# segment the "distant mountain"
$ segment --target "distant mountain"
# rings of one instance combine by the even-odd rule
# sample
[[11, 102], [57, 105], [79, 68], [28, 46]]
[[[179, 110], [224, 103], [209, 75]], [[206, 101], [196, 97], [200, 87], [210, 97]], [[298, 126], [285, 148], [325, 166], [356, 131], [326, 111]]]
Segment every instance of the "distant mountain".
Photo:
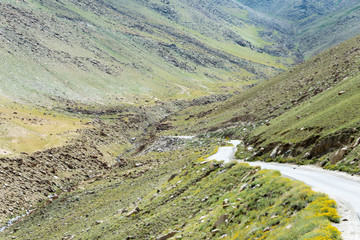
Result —
[[250, 18], [259, 22], [266, 22], [270, 18], [276, 19], [278, 28], [281, 29], [283, 33], [288, 35], [288, 44], [293, 44], [305, 58], [307, 58], [316, 54], [359, 34], [360, 32], [360, 3], [357, 1], [331, 0], [318, 0], [314, 1], [306, 0], [273, 0], [263, 1], [257, 0], [253, 1], [247, 0], [236, 0], [251, 12]]
[[310, 17], [314, 18], [330, 13], [339, 8], [343, 6], [342, 1], [334, 0], [317, 0], [313, 1], [307, 0], [254, 0], [237, 0], [247, 6], [269, 15], [275, 18], [283, 19], [297, 24], [307, 20]]

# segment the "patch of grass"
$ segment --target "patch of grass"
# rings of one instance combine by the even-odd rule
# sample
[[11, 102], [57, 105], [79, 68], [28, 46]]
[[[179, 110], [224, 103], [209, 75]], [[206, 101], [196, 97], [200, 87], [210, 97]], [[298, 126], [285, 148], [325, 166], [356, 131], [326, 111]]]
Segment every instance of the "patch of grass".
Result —
[[[217, 143], [201, 139], [192, 141], [178, 150], [160, 153], [152, 152], [131, 160], [133, 164], [138, 163], [138, 168], [117, 169], [104, 179], [79, 185], [75, 191], [62, 194], [51, 203], [42, 207], [14, 227], [18, 231], [8, 230], [5, 234], [21, 239], [30, 238], [38, 238], [42, 239], [72, 237], [87, 239], [153, 239], [174, 231], [177, 237], [184, 239], [218, 239], [223, 236], [227, 239], [252, 239], [256, 238], [277, 239], [285, 239], [290, 236], [294, 239], [302, 239], [326, 236], [330, 239], [339, 239], [340, 233], [330, 225], [330, 221], [338, 221], [335, 203], [323, 194], [316, 193], [302, 183], [283, 178], [279, 172], [263, 170], [244, 164], [233, 163], [223, 166], [219, 163], [212, 161], [204, 163], [199, 162], [198, 158], [212, 152]], [[129, 212], [136, 208], [140, 209], [130, 216]]]
[[90, 120], [84, 117], [73, 116], [63, 113], [42, 108], [31, 107], [15, 103], [5, 98], [0, 98], [0, 146], [1, 144], [0, 156], [11, 156], [19, 154], [21, 152], [31, 153], [35, 151], [44, 150], [48, 148], [60, 146], [64, 144], [71, 139], [75, 138], [78, 134], [77, 130], [90, 127], [84, 124]]
[[[312, 135], [326, 136], [337, 132], [342, 129], [348, 129], [358, 127], [359, 123], [360, 105], [356, 99], [359, 99], [360, 95], [358, 90], [360, 85], [360, 77], [358, 74], [357, 76], [348, 78], [327, 91], [320, 94], [314, 97], [309, 101], [287, 112], [281, 116], [273, 120], [270, 127], [264, 125], [256, 129], [252, 134], [255, 135], [261, 135], [261, 139], [266, 139], [263, 144], [266, 144], [276, 140], [296, 143], [304, 140], [308, 138]], [[338, 93], [345, 90], [345, 95], [339, 96]]]

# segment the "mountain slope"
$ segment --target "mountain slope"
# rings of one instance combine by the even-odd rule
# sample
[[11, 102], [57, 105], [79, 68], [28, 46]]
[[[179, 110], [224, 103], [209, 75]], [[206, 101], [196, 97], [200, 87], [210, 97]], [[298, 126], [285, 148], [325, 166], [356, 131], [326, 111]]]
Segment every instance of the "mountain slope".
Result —
[[152, 102], [157, 99], [190, 98], [208, 94], [241, 91], [245, 85], [250, 85], [282, 71], [295, 62], [299, 61], [357, 34], [360, 30], [359, 3], [340, 1], [266, 1], [265, 3], [257, 1], [213, 0], [204, 2], [199, 0], [181, 1], [154, 0], [148, 1], [91, 1], [86, 4], [71, 0], [30, 0], [26, 1], [3, 1], [0, 5], [1, 16], [0, 25], [1, 95], [16, 100], [41, 105], [59, 104], [67, 100], [99, 104], [130, 103], [142, 104], [146, 101]]
[[343, 156], [335, 162], [329, 162], [328, 166], [337, 169], [341, 169], [353, 173], [359, 173], [358, 156], [360, 152], [358, 145], [350, 148], [350, 144], [355, 144], [359, 136], [359, 118], [358, 91], [360, 83], [360, 54], [359, 47], [360, 37], [359, 36], [345, 42], [314, 57], [286, 72], [256, 86], [226, 101], [208, 106], [200, 106], [187, 109], [170, 117], [166, 120], [175, 127], [164, 134], [182, 134], [186, 132], [201, 133], [213, 131], [215, 136], [235, 137], [245, 137], [248, 144], [254, 144], [258, 149], [264, 148], [262, 152], [257, 152], [258, 156], [264, 155], [265, 160], [275, 148], [279, 146], [279, 161], [292, 161], [300, 163], [316, 163], [326, 161], [330, 154], [341, 148], [347, 147], [348, 157]]
[[360, 25], [360, 5], [357, 1], [331, 0], [319, 0], [315, 1], [295, 0], [286, 1], [280, 0], [260, 1], [236, 0], [252, 13], [249, 17], [260, 22], [266, 22], [270, 19], [275, 19], [278, 30], [289, 36], [287, 39], [287, 44], [291, 44], [300, 51], [300, 54], [306, 59], [348, 39], [354, 37], [360, 33], [359, 27]]
[[[134, 95], [141, 96], [141, 100], [146, 99], [197, 96], [217, 92], [234, 91], [241, 89], [241, 85], [251, 84], [257, 79], [263, 79], [280, 71], [293, 61], [290, 51], [277, 44], [277, 40], [265, 39], [260, 35], [261, 27], [247, 19], [245, 10], [229, 1], [219, 3], [215, 1], [203, 2], [195, 1], [116, 1], [108, 0], [83, 3], [70, 0], [29, 0], [22, 2], [4, 1], [0, 4], [1, 18], [0, 22], [1, 94], [18, 100], [40, 104], [48, 104], [49, 98], [55, 100], [69, 99], [77, 101], [107, 103], [136, 101]], [[227, 13], [229, 8], [234, 13]]]
[[[242, 138], [247, 146], [238, 150], [237, 157], [241, 159], [319, 164], [330, 169], [338, 169], [356, 174], [360, 174], [360, 132], [359, 109], [360, 63], [359, 36], [308, 60], [288, 71], [283, 71], [293, 63], [339, 41], [340, 37], [329, 38], [328, 32], [354, 34], [344, 28], [337, 28], [338, 24], [357, 23], [357, 6], [354, 2], [334, 1], [264, 1], [270, 3], [262, 5], [257, 1], [242, 1], [247, 7], [236, 1], [164, 0], [92, 0], [85, 2], [74, 0], [36, 0], [14, 1], [7, 0], [0, 3], [0, 81], [1, 85], [0, 100], [0, 155], [11, 155], [0, 159], [0, 195], [7, 196], [0, 199], [0, 221], [5, 225], [8, 220], [25, 213], [18, 223], [0, 234], [0, 238], [80, 239], [166, 239], [174, 236], [189, 239], [239, 238], [296, 239], [340, 239], [339, 233], [329, 222], [339, 222], [335, 202], [324, 195], [313, 192], [303, 184], [282, 178], [277, 172], [266, 171], [233, 162], [225, 164], [203, 160], [221, 144], [227, 144], [217, 137]], [[178, 137], [158, 137], [162, 135], [186, 135], [192, 133], [203, 137], [188, 142]], [[25, 106], [12, 100], [43, 106], [47, 108]], [[284, 73], [265, 81], [268, 77], [280, 72]], [[216, 93], [226, 94], [192, 98]], [[319, 34], [325, 36], [314, 43]], [[194, 100], [173, 100], [178, 98], [189, 98]]]
[[89, 127], [84, 124], [89, 120], [85, 117], [76, 116], [48, 109], [25, 106], [11, 101], [5, 98], [0, 97], [0, 156], [12, 156], [24, 152], [28, 153], [53, 147], [60, 146], [66, 143], [66, 141], [78, 136], [77, 131]]
[[299, 21], [302, 22], [307, 20], [310, 18], [315, 18], [333, 11], [342, 5], [344, 1], [332, 0], [317, 0], [313, 1], [295, 0], [269, 0], [265, 1], [257, 0], [253, 1], [249, 0], [237, 0], [247, 6], [259, 11], [266, 13], [275, 18], [284, 19], [290, 22], [295, 22]]

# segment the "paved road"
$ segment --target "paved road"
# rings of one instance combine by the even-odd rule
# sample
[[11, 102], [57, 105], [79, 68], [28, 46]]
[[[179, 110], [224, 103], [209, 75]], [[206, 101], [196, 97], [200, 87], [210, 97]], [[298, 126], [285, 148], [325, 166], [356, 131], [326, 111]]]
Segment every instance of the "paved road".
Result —
[[[343, 239], [356, 240], [360, 240], [360, 178], [355, 177], [345, 174], [340, 174], [312, 166], [300, 166], [274, 163], [256, 162], [246, 162], [253, 166], [259, 166], [264, 169], [279, 170], [284, 176], [301, 181], [310, 186], [316, 191], [323, 192], [336, 200], [339, 206], [338, 210], [342, 218], [341, 223], [335, 226], [343, 233], [342, 235]], [[234, 160], [234, 155], [236, 150], [236, 146], [242, 142], [234, 140], [230, 142], [235, 146], [231, 147], [220, 147], [217, 153], [209, 157], [208, 159], [228, 162]]]
[[329, 196], [344, 200], [351, 204], [354, 208], [360, 217], [360, 183], [355, 181], [350, 180], [340, 177], [328, 172], [321, 169], [300, 167], [290, 165], [278, 164], [274, 163], [254, 162], [247, 162], [253, 166], [260, 166], [261, 168], [268, 169], [277, 170], [281, 172], [285, 176], [298, 180], [302, 181], [313, 188], [316, 191], [326, 192]]
[[216, 153], [207, 158], [207, 159], [212, 160], [222, 161], [229, 162], [232, 160], [235, 160], [235, 154], [237, 145], [238, 145], [242, 142], [238, 140], [231, 140], [230, 143], [234, 145], [232, 146], [220, 147]]

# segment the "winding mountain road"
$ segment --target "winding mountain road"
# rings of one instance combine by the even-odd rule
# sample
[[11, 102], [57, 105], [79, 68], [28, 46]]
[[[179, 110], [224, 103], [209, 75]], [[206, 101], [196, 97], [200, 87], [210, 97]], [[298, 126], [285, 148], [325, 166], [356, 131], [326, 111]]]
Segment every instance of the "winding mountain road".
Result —
[[[338, 211], [342, 218], [340, 224], [334, 224], [342, 233], [343, 240], [360, 240], [360, 177], [356, 177], [343, 173], [329, 171], [313, 166], [301, 166], [286, 164], [259, 162], [246, 162], [252, 166], [259, 166], [264, 169], [268, 169], [280, 171], [284, 176], [301, 181], [310, 186], [316, 191], [322, 192], [327, 194], [334, 199], [335, 199], [338, 204]], [[220, 147], [217, 153], [207, 158], [207, 159], [229, 162], [235, 159], [235, 154], [237, 147], [242, 142], [237, 140], [230, 141], [234, 146]]]

